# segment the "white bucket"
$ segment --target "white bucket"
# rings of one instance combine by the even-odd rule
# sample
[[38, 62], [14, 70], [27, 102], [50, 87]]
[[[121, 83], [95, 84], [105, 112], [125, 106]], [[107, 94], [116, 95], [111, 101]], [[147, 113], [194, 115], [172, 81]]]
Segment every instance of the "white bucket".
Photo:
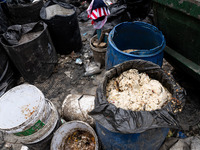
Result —
[[17, 140], [22, 143], [29, 144], [36, 143], [48, 137], [54, 129], [59, 119], [60, 119], [57, 111], [54, 106], [50, 101], [46, 100], [42, 92], [36, 87], [32, 85], [27, 84], [23, 84], [12, 89], [5, 93], [0, 99], [0, 130], [4, 131], [8, 133], [12, 133]]
[[[51, 134], [55, 128], [60, 118], [59, 119], [59, 115], [55, 107], [52, 102], [48, 101], [46, 101], [47, 105], [46, 105], [48, 109], [49, 107], [51, 111], [50, 112], [52, 113], [45, 115], [47, 116], [49, 116], [42, 122], [45, 124], [42, 129], [39, 130], [39, 132], [35, 132], [35, 133], [28, 136], [16, 136], [16, 139], [20, 142], [26, 144], [32, 144], [37, 143], [43, 140]], [[45, 114], [45, 112], [43, 113]]]
[[45, 98], [42, 92], [36, 87], [32, 85], [27, 84], [23, 84], [13, 88], [5, 93], [0, 99], [0, 130], [4, 131], [8, 133], [16, 133], [21, 132], [27, 129], [32, 126], [40, 119], [41, 119], [39, 115], [43, 112], [44, 112], [45, 104]]
[[88, 124], [82, 121], [72, 121], [68, 122], [64, 124], [55, 132], [53, 137], [52, 139], [51, 146], [50, 150], [61, 150], [63, 147], [65, 143], [65, 139], [71, 134], [78, 129], [79, 130], [87, 131], [88, 132], [94, 136], [95, 140], [95, 150], [98, 150], [98, 139], [96, 134], [93, 128]]

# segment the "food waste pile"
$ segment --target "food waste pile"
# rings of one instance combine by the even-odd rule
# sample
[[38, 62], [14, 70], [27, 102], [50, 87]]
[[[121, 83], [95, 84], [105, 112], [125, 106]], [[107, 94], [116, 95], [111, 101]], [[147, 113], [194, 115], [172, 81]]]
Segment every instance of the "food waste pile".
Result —
[[138, 70], [134, 69], [130, 69], [130, 70], [123, 72], [119, 77], [111, 79], [108, 84], [106, 88], [107, 93], [106, 94], [108, 102], [112, 103], [117, 107], [122, 108], [127, 110], [138, 111], [150, 111], [158, 109], [161, 109], [164, 104], [169, 100], [173, 97], [172, 96], [166, 88], [164, 88], [160, 82], [156, 80], [152, 79], [145, 73], [139, 73]]

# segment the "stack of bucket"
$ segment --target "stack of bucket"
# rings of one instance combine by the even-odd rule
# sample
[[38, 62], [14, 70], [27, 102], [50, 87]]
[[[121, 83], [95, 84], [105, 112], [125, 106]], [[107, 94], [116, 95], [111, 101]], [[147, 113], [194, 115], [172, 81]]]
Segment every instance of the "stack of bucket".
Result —
[[16, 87], [10, 90], [3, 95], [0, 99], [0, 130], [7, 133], [11, 134], [21, 143], [27, 146], [31, 149], [36, 150], [42, 150], [49, 149], [52, 136], [54, 131], [59, 127], [61, 123], [59, 115], [55, 107], [50, 101], [46, 100], [42, 92], [34, 86], [28, 84], [24, 84]]
[[[26, 2], [22, 0], [12, 0], [7, 3], [7, 15], [10, 20], [9, 21], [13, 24], [8, 29], [1, 37], [1, 44], [3, 45], [14, 64], [25, 80], [32, 83], [36, 81], [38, 82], [42, 82], [48, 78], [53, 72], [54, 66], [57, 62], [57, 57], [56, 52], [63, 54], [68, 54], [74, 51], [78, 51], [81, 49], [82, 45], [79, 27], [75, 9], [75, 7], [69, 4], [62, 2], [56, 1], [50, 1], [44, 4], [43, 0], [27, 0]], [[41, 27], [37, 28], [39, 23], [44, 25], [43, 30], [41, 30]], [[23, 43], [19, 41], [26, 39]], [[33, 29], [33, 24], [38, 24], [36, 25]], [[28, 32], [23, 33], [25, 29]], [[15, 41], [14, 43], [10, 43], [10, 41]], [[5, 43], [5, 36], [7, 39]], [[22, 28], [19, 30], [20, 26]], [[36, 37], [36, 33], [38, 34]], [[18, 40], [16, 43], [16, 39]]]

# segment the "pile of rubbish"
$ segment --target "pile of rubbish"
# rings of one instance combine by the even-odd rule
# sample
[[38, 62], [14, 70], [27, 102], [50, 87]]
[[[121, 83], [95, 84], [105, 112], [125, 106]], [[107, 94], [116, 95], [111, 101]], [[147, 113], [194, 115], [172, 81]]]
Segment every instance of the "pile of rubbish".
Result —
[[[0, 127], [0, 131], [14, 139], [15, 143], [20, 145], [21, 150], [83, 150], [148, 149], [162, 150], [189, 149], [200, 149], [200, 141], [199, 134], [191, 135], [187, 132], [191, 126], [199, 125], [200, 119], [196, 116], [200, 115], [199, 109], [188, 103], [185, 90], [178, 83], [171, 74], [162, 69], [163, 59], [163, 51], [166, 45], [164, 35], [155, 26], [140, 21], [147, 17], [151, 19], [151, 1], [111, 0], [93, 0], [89, 1], [77, 0], [50, 0], [46, 1], [40, 0], [8, 0], [0, 5]], [[140, 38], [145, 40], [145, 44], [136, 38], [128, 38], [129, 34], [134, 36], [136, 31]], [[159, 51], [159, 56], [153, 55], [154, 52]], [[123, 32], [128, 26], [128, 33]], [[144, 52], [146, 56], [140, 57]]]

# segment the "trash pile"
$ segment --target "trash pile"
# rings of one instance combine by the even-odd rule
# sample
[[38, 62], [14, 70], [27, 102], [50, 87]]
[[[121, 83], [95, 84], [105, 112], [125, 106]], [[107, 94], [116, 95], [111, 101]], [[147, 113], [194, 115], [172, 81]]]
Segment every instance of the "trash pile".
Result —
[[[50, 0], [46, 1], [40, 0], [7, 0], [7, 3], [0, 4], [0, 130], [5, 136], [5, 140], [0, 139], [0, 148], [7, 147], [16, 149], [37, 150], [109, 150], [121, 149], [125, 150], [132, 149], [153, 149], [172, 150], [181, 147], [198, 147], [199, 136], [187, 134], [183, 131], [194, 125], [199, 125], [199, 119], [200, 111], [187, 103], [185, 91], [172, 76], [161, 68], [163, 64], [163, 51], [166, 45], [164, 35], [155, 26], [141, 21], [148, 15], [151, 9], [150, 5], [151, 1], [142, 0], [135, 2], [128, 0], [95, 0], [89, 1], [75, 0]], [[195, 114], [194, 119], [189, 117]]]
[[168, 90], [161, 85], [159, 81], [151, 79], [150, 79], [148, 75], [144, 73], [138, 73], [138, 70], [134, 69], [130, 69], [130, 70], [123, 72], [119, 77], [111, 79], [112, 80], [108, 82], [108, 84], [106, 88], [106, 94], [108, 102], [109, 102], [115, 105], [116, 107], [134, 111], [150, 111], [162, 108], [164, 104], [171, 100], [172, 96], [168, 91]]

